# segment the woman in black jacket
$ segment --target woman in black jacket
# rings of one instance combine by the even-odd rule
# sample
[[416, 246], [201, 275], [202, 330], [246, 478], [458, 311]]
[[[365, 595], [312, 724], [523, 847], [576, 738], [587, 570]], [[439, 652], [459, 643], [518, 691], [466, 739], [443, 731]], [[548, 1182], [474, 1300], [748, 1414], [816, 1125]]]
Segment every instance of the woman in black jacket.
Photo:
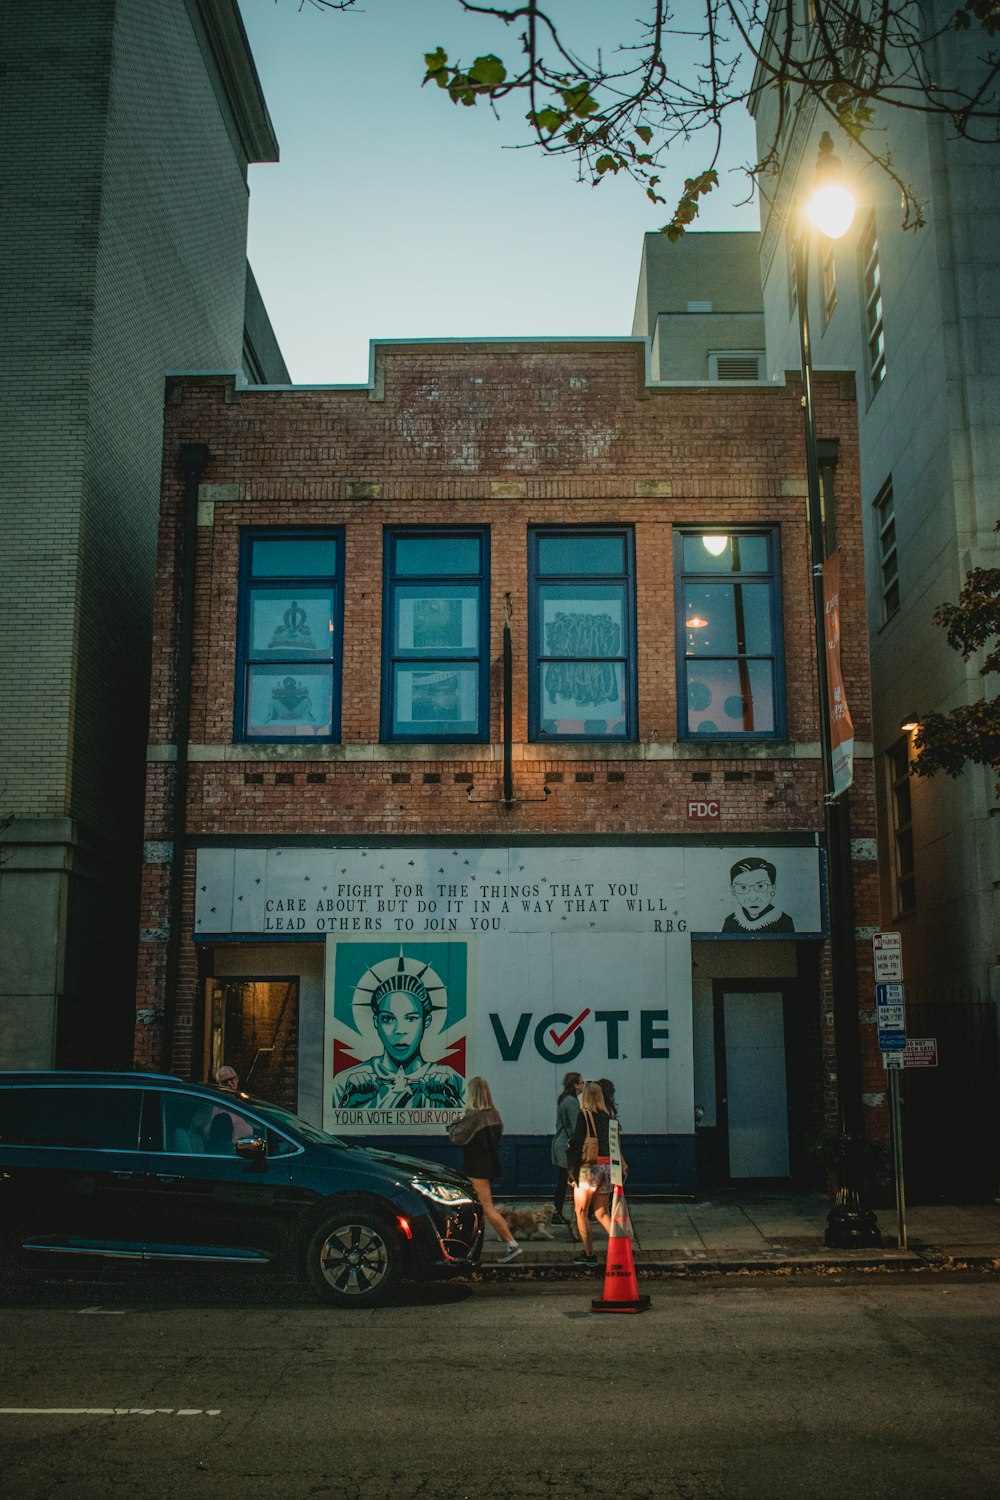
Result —
[[450, 1140], [463, 1146], [463, 1170], [471, 1180], [487, 1220], [504, 1243], [505, 1249], [498, 1258], [500, 1263], [507, 1263], [523, 1253], [506, 1222], [493, 1205], [490, 1179], [500, 1176], [499, 1143], [503, 1129], [502, 1120], [494, 1105], [488, 1083], [483, 1077], [475, 1076], [468, 1081], [465, 1113], [449, 1127]]
[[[574, 1203], [582, 1247], [581, 1253], [574, 1257], [575, 1262], [588, 1265], [598, 1265], [593, 1249], [589, 1217], [592, 1203], [596, 1218], [610, 1236], [611, 1223], [608, 1207], [611, 1192], [609, 1131], [610, 1117], [602, 1089], [595, 1082], [586, 1082], [580, 1098], [580, 1113], [568, 1146], [568, 1169], [570, 1181], [574, 1183]], [[596, 1139], [596, 1161], [583, 1163], [584, 1142], [589, 1138]]]

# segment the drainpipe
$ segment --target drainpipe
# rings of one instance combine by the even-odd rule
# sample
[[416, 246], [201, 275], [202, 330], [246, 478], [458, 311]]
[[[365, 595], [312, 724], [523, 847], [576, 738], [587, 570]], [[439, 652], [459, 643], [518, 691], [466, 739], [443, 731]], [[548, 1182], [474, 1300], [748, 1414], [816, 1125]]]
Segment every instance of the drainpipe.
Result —
[[195, 578], [199, 489], [209, 460], [209, 450], [206, 444], [183, 444], [179, 456], [184, 482], [182, 541], [178, 598], [179, 618], [174, 658], [175, 702], [173, 737], [175, 749], [171, 825], [171, 855], [168, 900], [168, 925], [164, 977], [161, 1049], [161, 1066], [168, 1072], [173, 1067], [174, 1035], [182, 926], [183, 878], [186, 831], [186, 805]]
[[503, 629], [503, 704], [502, 708], [503, 758], [503, 804], [510, 810], [515, 802], [513, 787], [512, 756], [512, 644], [510, 622], [510, 595], [507, 594], [505, 604], [505, 615]]

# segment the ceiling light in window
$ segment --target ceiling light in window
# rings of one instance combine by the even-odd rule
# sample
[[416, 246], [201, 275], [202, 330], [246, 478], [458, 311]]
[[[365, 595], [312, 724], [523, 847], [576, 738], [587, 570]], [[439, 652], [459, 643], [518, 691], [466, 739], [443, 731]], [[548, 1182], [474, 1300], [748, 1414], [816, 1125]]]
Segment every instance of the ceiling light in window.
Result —
[[702, 544], [708, 552], [714, 556], [720, 556], [725, 550], [729, 543], [729, 538], [725, 535], [706, 535], [702, 537]]

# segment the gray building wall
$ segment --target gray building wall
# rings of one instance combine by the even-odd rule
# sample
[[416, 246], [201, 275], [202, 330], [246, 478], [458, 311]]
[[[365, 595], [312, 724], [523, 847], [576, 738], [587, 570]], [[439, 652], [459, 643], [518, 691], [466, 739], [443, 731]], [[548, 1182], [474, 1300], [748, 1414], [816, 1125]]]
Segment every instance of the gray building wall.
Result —
[[651, 338], [651, 373], [653, 380], [701, 382], [715, 378], [710, 362], [711, 353], [764, 350], [763, 306], [758, 263], [758, 233], [741, 231], [712, 233], [692, 232], [673, 243], [660, 233], [645, 234], [632, 332]]
[[[0, 854], [0, 1067], [129, 1057], [150, 642], [165, 372], [180, 367], [240, 368], [244, 328], [248, 159], [276, 160], [277, 150], [233, 0], [89, 0], [87, 5], [9, 0], [0, 10], [2, 173], [0, 352], [0, 518], [6, 543], [0, 554], [0, 816], [14, 815]], [[267, 379], [288, 377], [283, 364], [263, 336]]]
[[[819, 255], [814, 247], [810, 266], [809, 307], [815, 366], [856, 369], [865, 521], [866, 583], [872, 656], [875, 751], [883, 772], [879, 779], [882, 924], [903, 932], [905, 979], [916, 989], [943, 995], [965, 988], [997, 996], [999, 941], [997, 890], [1000, 871], [993, 774], [971, 767], [956, 781], [911, 779], [917, 905], [909, 912], [900, 911], [888, 751], [901, 740], [900, 722], [909, 712], [946, 711], [998, 688], [948, 648], [943, 630], [931, 623], [936, 605], [956, 597], [968, 568], [999, 565], [994, 528], [1000, 516], [996, 478], [1000, 438], [1000, 151], [950, 139], [941, 124], [910, 113], [880, 117], [897, 171], [925, 204], [926, 227], [903, 230], [898, 188], [862, 162], [843, 136], [834, 143], [860, 199], [854, 228], [835, 248], [837, 304], [827, 322], [821, 304]], [[799, 367], [797, 319], [789, 301], [789, 259], [794, 200], [812, 187], [819, 135], [830, 124], [805, 108], [788, 132], [782, 169], [763, 184], [761, 255], [769, 376]], [[876, 392], [869, 383], [859, 238], [872, 213], [877, 227], [884, 311], [886, 379]], [[890, 615], [884, 608], [877, 496], [892, 480], [900, 607]], [[775, 90], [762, 89], [756, 115], [759, 143], [770, 140], [776, 111]], [[956, 36], [945, 32], [939, 75], [945, 77]]]

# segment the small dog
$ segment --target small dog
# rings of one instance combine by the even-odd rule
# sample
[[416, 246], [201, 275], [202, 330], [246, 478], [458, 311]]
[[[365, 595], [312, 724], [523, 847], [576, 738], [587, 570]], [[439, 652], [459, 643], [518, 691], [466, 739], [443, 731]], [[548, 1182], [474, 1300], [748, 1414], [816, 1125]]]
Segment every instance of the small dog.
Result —
[[553, 1239], [552, 1235], [547, 1227], [554, 1216], [555, 1210], [553, 1204], [547, 1204], [537, 1209], [508, 1207], [497, 1204], [497, 1209], [508, 1225], [515, 1237], [526, 1239], [538, 1237]]

